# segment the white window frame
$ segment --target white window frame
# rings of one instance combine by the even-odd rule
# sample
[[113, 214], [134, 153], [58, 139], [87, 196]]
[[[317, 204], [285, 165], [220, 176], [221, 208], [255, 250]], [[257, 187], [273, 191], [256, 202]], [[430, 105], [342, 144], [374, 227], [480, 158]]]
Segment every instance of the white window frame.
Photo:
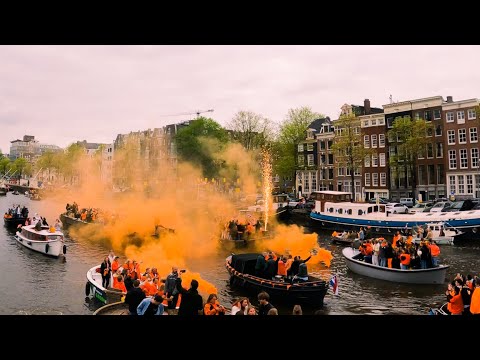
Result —
[[469, 128], [469, 137], [470, 143], [477, 143], [478, 141], [478, 131], [477, 127], [471, 127], [473, 128]]
[[462, 129], [458, 129], [458, 134], [459, 142], [457, 143], [461, 144], [465, 144], [467, 143], [466, 128], [460, 128]]
[[345, 176], [345, 168], [343, 167], [338, 167], [337, 169], [337, 173], [338, 175], [336, 176]]
[[472, 148], [470, 149], [471, 155], [471, 165], [472, 169], [478, 169], [479, 165], [479, 149], [477, 148]]
[[385, 146], [385, 134], [379, 134], [378, 136], [379, 142], [379, 146], [380, 148], [384, 148]]
[[[434, 120], [438, 120], [441, 119], [441, 110], [439, 109], [435, 109], [437, 110], [433, 110], [433, 116]], [[438, 111], [439, 117], [435, 117], [435, 112]]]
[[[447, 133], [447, 137], [448, 145], [455, 145], [455, 139], [456, 133], [455, 135], [455, 130], [448, 130]], [[451, 137], [453, 137], [453, 141], [451, 141]]]
[[371, 162], [370, 157], [371, 156], [366, 156], [364, 162], [364, 167], [370, 167]]
[[378, 155], [376, 154], [372, 154], [372, 167], [378, 167]]
[[365, 126], [363, 127], [368, 127], [369, 125], [369, 120], [364, 120], [363, 125]]
[[380, 173], [380, 186], [386, 186], [386, 173], [384, 172], [382, 173]]
[[377, 136], [376, 134], [372, 134], [371, 137], [371, 147], [373, 148], [377, 148], [378, 143], [377, 142]]
[[371, 121], [371, 125], [374, 126], [378, 125], [377, 124], [376, 119], [372, 119]]
[[456, 176], [452, 175], [450, 175], [449, 178], [449, 182], [450, 192], [454, 191], [452, 192], [455, 194], [457, 193], [456, 188]]
[[381, 119], [379, 119], [378, 125], [385, 125], [385, 119], [383, 118]]
[[467, 169], [468, 167], [468, 154], [467, 149], [459, 149], [460, 165], [460, 169]]
[[469, 109], [468, 112], [468, 120], [472, 120], [476, 119], [476, 113], [475, 109]]
[[304, 150], [304, 145], [303, 144], [299, 144], [297, 148], [298, 150], [298, 152], [303, 152]]
[[356, 168], [354, 171], [354, 176], [361, 176], [361, 170], [360, 168]]
[[467, 193], [468, 194], [473, 194], [473, 177], [470, 173], [469, 175], [466, 175]]
[[370, 136], [368, 135], [364, 135], [364, 147], [366, 148], [370, 148]]
[[314, 163], [314, 155], [312, 154], [308, 154], [307, 157], [307, 166], [312, 166], [316, 165]]
[[465, 113], [462, 109], [462, 111], [457, 111], [457, 124], [464, 124], [465, 122]]
[[372, 186], [374, 186], [378, 187], [378, 173], [372, 173]]
[[385, 167], [386, 165], [386, 154], [384, 153], [380, 153], [379, 156], [379, 166], [381, 167]]
[[313, 143], [309, 143], [308, 145], [307, 143], [307, 151], [313, 151], [314, 149], [314, 145]]
[[460, 194], [464, 194], [465, 192], [465, 184], [464, 177], [463, 175], [459, 175], [457, 176], [458, 184], [458, 193]]
[[[441, 143], [436, 143], [435, 150], [435, 157], [438, 158], [443, 158], [443, 143], [439, 142]], [[438, 146], [440, 146], [441, 151], [441, 155], [439, 157], [438, 154]]]
[[449, 169], [457, 169], [456, 152], [456, 150], [450, 150], [448, 151], [449, 159]]
[[298, 155], [298, 165], [300, 166], [304, 166], [305, 162], [304, 156], [302, 155]]
[[454, 112], [452, 111], [448, 112], [446, 114], [446, 120], [447, 124], [449, 122], [454, 122]]
[[371, 184], [370, 180], [371, 176], [370, 173], [365, 173], [365, 186], [371, 186]]
[[[427, 159], [433, 159], [435, 154], [435, 150], [436, 150], [433, 145], [434, 144], [431, 143], [427, 144], [427, 146], [426, 155]], [[429, 154], [429, 147], [431, 147], [431, 157]]]

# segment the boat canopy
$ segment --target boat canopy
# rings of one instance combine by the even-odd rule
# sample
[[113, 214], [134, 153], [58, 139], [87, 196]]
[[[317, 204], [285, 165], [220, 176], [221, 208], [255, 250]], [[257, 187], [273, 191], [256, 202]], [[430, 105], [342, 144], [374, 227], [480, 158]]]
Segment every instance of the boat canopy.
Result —
[[255, 275], [255, 267], [256, 261], [260, 253], [247, 253], [245, 254], [232, 255], [231, 267], [240, 272], [246, 274]]

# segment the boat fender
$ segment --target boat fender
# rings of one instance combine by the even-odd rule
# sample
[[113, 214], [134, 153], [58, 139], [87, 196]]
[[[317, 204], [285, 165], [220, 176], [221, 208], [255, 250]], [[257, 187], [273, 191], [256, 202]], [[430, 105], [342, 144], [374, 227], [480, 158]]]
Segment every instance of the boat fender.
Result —
[[477, 228], [473, 228], [472, 231], [473, 233], [477, 233], [478, 229]]
[[85, 295], [88, 296], [90, 295], [90, 283], [87, 281], [85, 289]]
[[49, 244], [46, 244], [45, 247], [45, 253], [48, 253], [49, 249]]
[[67, 251], [67, 249], [66, 245], [63, 245], [63, 254], [65, 255]]

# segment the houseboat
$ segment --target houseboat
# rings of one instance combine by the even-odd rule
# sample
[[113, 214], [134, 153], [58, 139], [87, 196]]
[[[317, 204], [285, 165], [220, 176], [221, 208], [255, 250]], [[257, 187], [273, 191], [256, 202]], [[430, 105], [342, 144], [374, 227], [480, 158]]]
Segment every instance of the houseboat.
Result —
[[315, 206], [310, 214], [311, 224], [327, 229], [334, 229], [353, 230], [358, 231], [361, 227], [370, 229], [372, 234], [382, 234], [387, 235], [417, 226], [426, 226], [433, 223], [442, 223], [445, 229], [450, 229], [455, 231], [457, 235], [466, 236], [472, 238], [480, 237], [480, 210], [475, 210], [451, 212], [429, 212], [398, 214], [392, 214], [386, 210], [386, 205], [382, 204], [359, 203], [351, 202], [351, 194], [347, 192], [331, 191], [320, 191], [311, 193], [310, 196], [315, 199]]

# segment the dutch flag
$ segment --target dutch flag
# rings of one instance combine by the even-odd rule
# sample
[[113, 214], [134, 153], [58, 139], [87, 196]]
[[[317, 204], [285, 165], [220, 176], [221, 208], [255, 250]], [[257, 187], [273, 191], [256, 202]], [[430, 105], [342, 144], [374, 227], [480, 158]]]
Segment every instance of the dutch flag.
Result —
[[338, 283], [337, 276], [335, 275], [333, 275], [329, 282], [329, 284], [332, 288], [334, 295], [338, 295], [339, 294]]

